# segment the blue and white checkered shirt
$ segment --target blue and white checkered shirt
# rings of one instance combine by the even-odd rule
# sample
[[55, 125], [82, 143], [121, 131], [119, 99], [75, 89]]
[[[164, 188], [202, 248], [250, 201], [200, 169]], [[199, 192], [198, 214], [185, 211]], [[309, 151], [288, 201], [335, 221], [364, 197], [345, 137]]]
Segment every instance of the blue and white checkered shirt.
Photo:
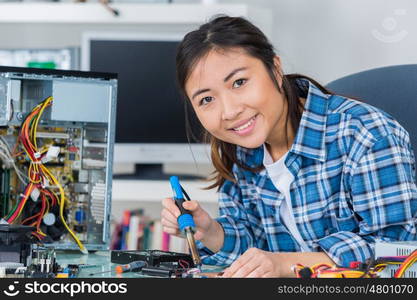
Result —
[[[335, 95], [324, 94], [316, 86], [305, 80], [297, 80], [299, 89], [304, 88], [306, 99], [305, 107], [297, 133], [285, 163], [295, 178], [290, 188], [291, 200], [296, 226], [311, 251], [324, 251], [339, 266], [348, 266], [351, 261], [364, 261], [372, 256], [375, 240], [417, 240], [417, 191], [415, 181], [415, 161], [408, 134], [404, 128], [389, 115], [374, 107], [358, 101]], [[237, 184], [227, 180], [219, 190], [219, 216], [217, 220], [224, 229], [225, 237], [222, 248], [215, 254], [198, 242], [204, 264], [229, 265], [249, 248], [253, 247], [272, 252], [300, 252], [300, 247], [283, 224], [279, 212], [285, 196], [276, 189], [265, 170], [256, 173], [244, 170], [234, 164], [233, 171]], [[263, 164], [263, 146], [256, 149], [237, 147], [237, 158], [241, 163], [254, 167]]]

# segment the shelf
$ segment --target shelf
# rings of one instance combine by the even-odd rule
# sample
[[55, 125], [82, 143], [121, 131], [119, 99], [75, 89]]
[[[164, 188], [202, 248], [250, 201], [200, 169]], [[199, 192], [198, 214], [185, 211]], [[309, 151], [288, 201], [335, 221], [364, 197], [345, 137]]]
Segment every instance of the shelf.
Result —
[[[128, 202], [132, 201], [143, 202], [161, 202], [164, 198], [172, 196], [172, 191], [168, 181], [140, 180], [113, 180], [112, 195], [112, 202], [114, 203], [122, 201]], [[208, 182], [200, 181], [182, 181], [181, 183], [184, 188], [192, 199], [204, 203], [217, 203], [217, 194], [215, 189], [209, 190], [203, 190], [201, 189], [209, 185]]]
[[115, 16], [102, 5], [98, 3], [0, 3], [0, 23], [71, 23], [75, 24], [80, 23], [87, 24], [89, 23], [110, 24], [198, 24], [206, 21], [212, 16], [219, 13], [227, 14], [235, 16], [249, 16], [248, 6], [244, 4], [217, 4], [213, 5], [195, 4], [143, 4], [121, 3], [111, 4], [112, 8], [119, 10], [119, 16]]
[[189, 4], [149, 3], [145, 4], [129, 3], [115, 3], [110, 5], [119, 11], [119, 17], [115, 16], [100, 3], [34, 3], [28, 2], [18, 3], [0, 2], [0, 36], [2, 36], [2, 48], [59, 48], [71, 46], [80, 47], [83, 33], [88, 31], [101, 32], [157, 33], [161, 34], [168, 33], [175, 33], [181, 36], [186, 33], [204, 23], [217, 14], [226, 14], [232, 16], [241, 16], [250, 20], [265, 32], [268, 36], [272, 36], [273, 21], [271, 12], [263, 7], [245, 4], [219, 4], [207, 5], [199, 3], [195, 4]]

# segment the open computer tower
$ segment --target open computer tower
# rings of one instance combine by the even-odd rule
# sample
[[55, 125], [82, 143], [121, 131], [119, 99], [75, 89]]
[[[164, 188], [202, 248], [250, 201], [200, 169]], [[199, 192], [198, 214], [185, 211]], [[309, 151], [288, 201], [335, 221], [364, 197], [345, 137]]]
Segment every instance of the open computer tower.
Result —
[[109, 241], [113, 150], [115, 135], [115, 124], [117, 89], [117, 74], [8, 67], [0, 67], [0, 223], [34, 226], [33, 238], [56, 249], [72, 249], [97, 250], [108, 249]]

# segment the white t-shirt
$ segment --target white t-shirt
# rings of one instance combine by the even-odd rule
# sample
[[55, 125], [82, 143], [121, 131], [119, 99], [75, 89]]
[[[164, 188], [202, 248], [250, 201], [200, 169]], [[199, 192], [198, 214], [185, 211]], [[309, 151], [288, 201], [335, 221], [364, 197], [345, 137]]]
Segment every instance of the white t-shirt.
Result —
[[283, 155], [278, 161], [274, 162], [264, 143], [264, 156], [263, 163], [273, 183], [277, 190], [284, 194], [285, 200], [281, 204], [280, 211], [280, 215], [282, 222], [287, 228], [291, 234], [295, 239], [298, 243], [300, 247], [303, 252], [309, 251], [309, 248], [305, 242], [302, 238], [300, 233], [295, 223], [295, 219], [293, 213], [291, 201], [290, 190], [290, 186], [294, 179], [293, 175], [285, 165], [285, 160], [288, 154], [288, 152]]

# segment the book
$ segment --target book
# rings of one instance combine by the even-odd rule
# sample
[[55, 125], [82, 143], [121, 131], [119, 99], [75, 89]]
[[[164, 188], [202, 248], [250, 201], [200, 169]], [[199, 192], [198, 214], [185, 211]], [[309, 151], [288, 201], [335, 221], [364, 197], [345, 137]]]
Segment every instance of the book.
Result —
[[189, 253], [185, 250], [187, 250], [187, 246], [186, 245], [187, 243], [185, 238], [175, 236], [171, 235], [170, 238], [169, 251], [181, 253]]
[[138, 248], [138, 241], [141, 235], [140, 228], [140, 216], [136, 214], [131, 214], [130, 218], [129, 227], [129, 233], [127, 237], [127, 250], [137, 250]]
[[130, 212], [129, 210], [125, 210], [123, 213], [122, 222], [122, 232], [121, 236], [120, 249], [122, 250], [126, 250], [127, 248], [127, 241], [129, 233], [130, 214]]
[[155, 220], [153, 221], [152, 232], [152, 237], [151, 248], [149, 249], [160, 250], [162, 249], [162, 236], [163, 232], [162, 225], [160, 220]]
[[169, 251], [170, 239], [170, 235], [167, 233], [163, 231], [162, 234], [162, 245], [161, 250], [165, 251]]

